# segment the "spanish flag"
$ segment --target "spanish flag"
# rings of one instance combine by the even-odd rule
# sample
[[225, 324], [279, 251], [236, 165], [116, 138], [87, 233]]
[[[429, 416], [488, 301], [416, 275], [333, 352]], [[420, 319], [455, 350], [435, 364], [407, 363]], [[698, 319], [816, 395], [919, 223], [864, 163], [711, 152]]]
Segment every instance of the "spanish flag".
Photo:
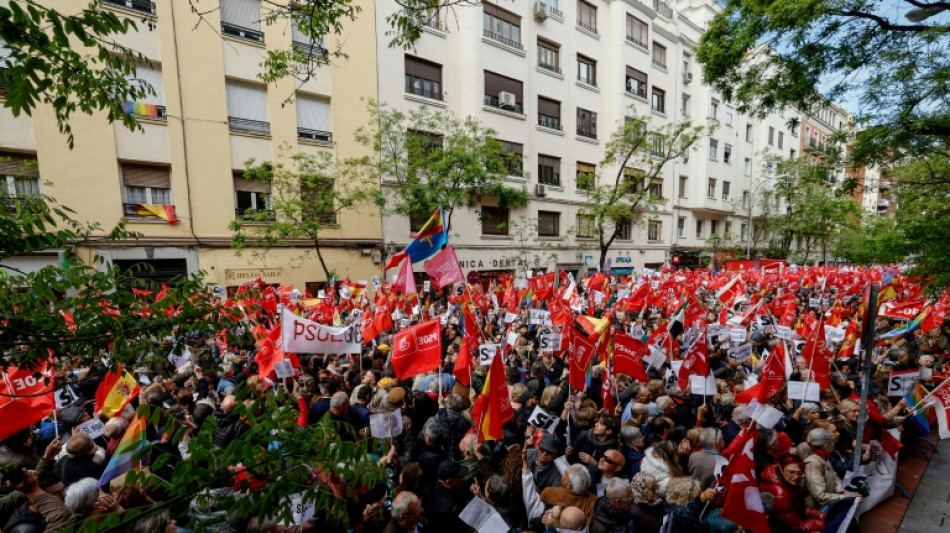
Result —
[[139, 394], [141, 389], [135, 378], [120, 365], [116, 372], [111, 371], [104, 376], [95, 394], [97, 410], [110, 419], [122, 411], [129, 402]]
[[503, 424], [512, 418], [513, 412], [509, 391], [502, 361], [502, 356], [499, 352], [492, 361], [488, 375], [480, 395], [473, 406], [472, 415], [477, 424], [476, 430], [479, 441], [492, 440], [503, 440]]

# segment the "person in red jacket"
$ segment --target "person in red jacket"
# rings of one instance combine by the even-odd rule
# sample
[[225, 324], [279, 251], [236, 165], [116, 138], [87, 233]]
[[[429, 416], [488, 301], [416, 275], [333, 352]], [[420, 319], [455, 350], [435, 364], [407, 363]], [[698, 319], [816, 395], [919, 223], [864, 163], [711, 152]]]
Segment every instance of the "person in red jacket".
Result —
[[804, 473], [804, 464], [802, 460], [793, 455], [788, 454], [781, 457], [777, 464], [770, 465], [763, 471], [759, 485], [760, 491], [774, 495], [774, 502], [770, 520], [776, 521], [786, 528], [810, 533], [822, 531], [825, 525], [823, 512], [805, 506], [805, 499], [801, 485]]

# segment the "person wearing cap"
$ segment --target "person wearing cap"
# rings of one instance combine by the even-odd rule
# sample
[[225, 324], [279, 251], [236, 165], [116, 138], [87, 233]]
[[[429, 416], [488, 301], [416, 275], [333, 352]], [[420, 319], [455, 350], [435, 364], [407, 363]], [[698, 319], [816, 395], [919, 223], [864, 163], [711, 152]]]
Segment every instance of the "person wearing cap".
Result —
[[527, 449], [527, 458], [528, 468], [531, 473], [538, 491], [542, 491], [550, 487], [561, 487], [561, 475], [554, 461], [561, 453], [558, 438], [554, 435], [545, 433], [536, 448]]
[[424, 500], [424, 505], [427, 510], [426, 516], [429, 528], [433, 531], [442, 532], [462, 531], [467, 528], [458, 516], [471, 499], [473, 495], [462, 480], [469, 475], [469, 469], [452, 459], [445, 459], [437, 468], [437, 482]]

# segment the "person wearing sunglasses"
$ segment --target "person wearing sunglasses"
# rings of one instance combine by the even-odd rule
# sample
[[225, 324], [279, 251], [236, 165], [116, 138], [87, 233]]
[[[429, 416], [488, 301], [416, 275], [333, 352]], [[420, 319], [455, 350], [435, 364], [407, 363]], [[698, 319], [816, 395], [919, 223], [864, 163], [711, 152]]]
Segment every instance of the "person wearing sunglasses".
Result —
[[599, 480], [596, 486], [598, 496], [603, 496], [608, 483], [613, 479], [620, 475], [624, 468], [625, 464], [625, 460], [623, 454], [618, 451], [613, 449], [606, 450], [603, 456], [598, 460], [597, 467], [599, 474]]

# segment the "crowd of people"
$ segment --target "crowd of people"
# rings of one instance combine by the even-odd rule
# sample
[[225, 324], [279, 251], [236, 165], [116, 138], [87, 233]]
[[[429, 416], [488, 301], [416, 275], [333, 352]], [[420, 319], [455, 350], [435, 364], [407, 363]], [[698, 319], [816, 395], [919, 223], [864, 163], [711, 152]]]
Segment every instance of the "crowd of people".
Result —
[[[741, 453], [742, 435], [757, 429], [753, 454], [757, 484], [770, 529], [777, 532], [819, 532], [840, 520], [862, 488], [842, 486], [859, 447], [863, 463], [887, 451], [874, 444], [888, 428], [916, 431], [906, 418], [915, 407], [902, 398], [883, 395], [891, 371], [921, 368], [921, 382], [933, 387], [950, 352], [950, 322], [874, 347], [864, 440], [857, 442], [862, 363], [860, 352], [838, 358], [839, 345], [830, 345], [831, 383], [816, 402], [788, 396], [785, 386], [766, 401], [782, 415], [773, 427], [758, 426], [741, 394], [780, 342], [771, 326], [749, 330], [753, 356], [740, 362], [727, 355], [737, 344], [726, 334], [707, 339], [709, 368], [716, 388], [696, 393], [667, 377], [669, 362], [645, 368], [648, 380], [637, 381], [594, 360], [582, 389], [569, 385], [566, 350], [540, 351], [543, 324], [531, 324], [530, 309], [545, 302], [522, 302], [512, 322], [496, 301], [486, 313], [477, 313], [479, 333], [501, 345], [512, 412], [500, 440], [482, 440], [471, 411], [487, 380], [489, 366], [474, 365], [467, 388], [453, 376], [464, 335], [457, 303], [442, 293], [367, 344], [360, 355], [299, 354], [296, 375], [283, 383], [259, 375], [254, 346], [219, 346], [214, 339], [195, 339], [190, 362], [146, 369], [151, 380], [121, 413], [106, 420], [93, 401], [101, 379], [92, 368], [62, 366], [58, 373], [75, 379], [74, 400], [40, 423], [3, 439], [1, 453], [0, 531], [4, 533], [59, 532], [90, 517], [156, 507], [122, 528], [134, 532], [189, 531], [198, 527], [221, 531], [406, 533], [483, 531], [586, 532], [592, 533], [731, 532], [743, 529], [722, 514], [729, 461]], [[382, 452], [372, 457], [385, 474], [373, 487], [349, 494], [344, 518], [320, 511], [296, 524], [230, 513], [214, 517], [214, 506], [196, 499], [184, 509], [155, 506], [169, 495], [119, 476], [100, 487], [99, 480], [140, 405], [161, 410], [194, 433], [214, 418], [213, 445], [224, 449], [250, 429], [234, 409], [245, 397], [270, 395], [285, 386], [287, 407], [297, 409], [300, 432], [332, 420], [341, 440], [372, 440], [371, 416], [399, 411], [403, 431], [370, 447]], [[390, 363], [395, 333], [424, 319], [441, 317], [442, 368], [399, 381]], [[670, 329], [671, 312], [653, 305], [637, 311], [618, 310], [616, 289], [591, 309], [594, 317], [608, 319], [609, 327], [647, 341], [659, 329]], [[833, 286], [797, 290], [797, 318], [838, 315], [844, 322], [859, 320], [860, 294], [847, 297]], [[694, 294], [711, 325], [742, 312], [742, 303], [761, 299], [766, 305], [783, 291], [751, 285], [737, 299], [724, 303], [703, 285]], [[252, 493], [277, 480], [246, 484], [238, 473], [209, 493]], [[189, 457], [188, 440], [178, 443], [151, 433], [148, 442], [186, 461]], [[809, 381], [809, 364], [789, 344], [790, 381]], [[497, 519], [484, 525], [468, 523], [472, 499], [480, 499]], [[104, 433], [94, 438], [76, 428], [96, 416], [105, 421]], [[900, 325], [883, 317], [873, 325], [879, 334]], [[538, 407], [548, 421], [544, 430], [530, 423]], [[695, 337], [696, 325], [684, 324], [678, 338]], [[675, 346], [670, 359], [681, 360], [689, 346]], [[152, 475], [172, 475], [167, 468], [155, 464]]]

